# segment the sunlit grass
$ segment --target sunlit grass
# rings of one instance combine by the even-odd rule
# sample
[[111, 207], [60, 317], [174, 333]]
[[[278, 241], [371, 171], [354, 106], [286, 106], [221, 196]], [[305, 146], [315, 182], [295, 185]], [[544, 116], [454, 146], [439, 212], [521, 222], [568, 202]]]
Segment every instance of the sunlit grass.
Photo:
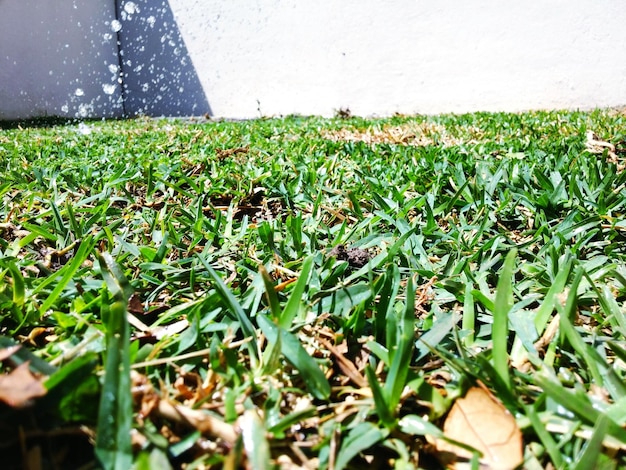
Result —
[[[234, 468], [239, 465], [315, 468], [438, 468], [436, 448], [432, 445], [454, 400], [475, 384], [483, 384], [508, 408], [524, 434], [524, 468], [564, 467], [597, 468], [625, 465], [626, 281], [626, 117], [615, 110], [392, 118], [376, 120], [299, 118], [200, 123], [165, 120], [118, 121], [0, 129], [0, 308], [2, 348], [19, 341], [34, 373], [46, 376], [47, 396], [34, 400], [35, 422], [8, 407], [1, 408], [4, 420], [52, 442], [52, 432], [84, 425], [85, 463], [95, 458], [87, 441], [92, 438], [104, 467], [120, 468], [132, 459], [138, 467]], [[129, 428], [120, 410], [133, 397], [132, 451], [123, 439]], [[1, 431], [12, 440], [17, 431], [9, 425]], [[58, 458], [50, 445], [44, 459]], [[26, 439], [21, 445], [31, 448], [39, 442]]]

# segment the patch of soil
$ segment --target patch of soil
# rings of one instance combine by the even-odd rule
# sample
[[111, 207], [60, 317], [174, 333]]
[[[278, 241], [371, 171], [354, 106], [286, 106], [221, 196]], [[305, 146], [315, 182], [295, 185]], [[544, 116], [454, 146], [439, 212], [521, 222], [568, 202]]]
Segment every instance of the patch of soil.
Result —
[[339, 260], [347, 261], [350, 267], [356, 268], [360, 268], [366, 265], [371, 258], [371, 254], [367, 251], [360, 248], [347, 248], [342, 243], [331, 250], [330, 255], [335, 257]]

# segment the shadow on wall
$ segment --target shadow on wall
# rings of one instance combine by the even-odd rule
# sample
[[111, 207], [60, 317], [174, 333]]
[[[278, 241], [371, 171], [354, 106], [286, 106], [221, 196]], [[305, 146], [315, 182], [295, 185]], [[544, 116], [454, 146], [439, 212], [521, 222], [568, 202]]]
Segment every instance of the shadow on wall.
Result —
[[144, 115], [155, 116], [187, 116], [212, 115], [211, 109], [178, 27], [168, 0], [117, 0], [116, 5], [118, 22], [118, 42], [120, 46], [120, 66], [123, 83], [124, 113], [128, 116]]

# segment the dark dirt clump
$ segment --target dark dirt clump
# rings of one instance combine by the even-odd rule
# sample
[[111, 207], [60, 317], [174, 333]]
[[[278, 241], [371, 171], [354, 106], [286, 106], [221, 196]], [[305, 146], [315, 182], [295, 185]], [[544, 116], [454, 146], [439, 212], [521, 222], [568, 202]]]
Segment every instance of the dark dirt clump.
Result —
[[369, 252], [360, 248], [346, 248], [345, 245], [340, 244], [331, 250], [330, 255], [336, 257], [337, 260], [347, 261], [350, 267], [356, 268], [360, 268], [366, 265], [371, 258], [371, 256]]

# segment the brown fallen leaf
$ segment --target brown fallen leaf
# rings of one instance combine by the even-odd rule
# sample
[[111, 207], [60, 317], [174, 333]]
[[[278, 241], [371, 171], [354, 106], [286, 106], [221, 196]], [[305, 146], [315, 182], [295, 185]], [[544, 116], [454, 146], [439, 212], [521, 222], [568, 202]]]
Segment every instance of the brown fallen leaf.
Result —
[[[517, 468], [523, 462], [523, 446], [521, 432], [514, 418], [495, 396], [485, 389], [478, 387], [472, 387], [464, 397], [457, 399], [452, 407], [444, 424], [444, 435], [449, 439], [471, 446], [482, 453], [480, 460], [481, 468], [505, 470]], [[440, 439], [435, 442], [440, 459], [446, 462], [452, 460], [451, 468], [463, 468], [463, 461], [467, 461], [473, 457], [471, 452], [444, 440]]]
[[337, 360], [337, 365], [341, 370], [353, 383], [362, 388], [368, 388], [369, 386], [367, 381], [355, 366], [354, 363], [344, 356], [339, 349], [330, 344], [329, 342], [318, 336], [317, 341], [325, 347]]
[[199, 409], [194, 409], [165, 400], [158, 401], [158, 415], [175, 422], [185, 422], [203, 434], [221, 438], [227, 443], [234, 444], [239, 436], [235, 427]]
[[230, 445], [234, 444], [238, 437], [238, 431], [234, 426], [215, 416], [201, 409], [193, 409], [189, 407], [167, 399], [161, 398], [160, 394], [154, 388], [146, 376], [133, 371], [131, 374], [133, 399], [136, 405], [140, 407], [139, 419], [144, 420], [153, 415], [169, 420], [178, 424], [186, 425], [196, 429], [206, 435], [220, 438]]
[[36, 378], [29, 369], [29, 363], [25, 362], [17, 367], [8, 374], [0, 375], [0, 400], [12, 407], [18, 408], [27, 406], [31, 404], [33, 399], [45, 395], [47, 391], [40, 379]]

